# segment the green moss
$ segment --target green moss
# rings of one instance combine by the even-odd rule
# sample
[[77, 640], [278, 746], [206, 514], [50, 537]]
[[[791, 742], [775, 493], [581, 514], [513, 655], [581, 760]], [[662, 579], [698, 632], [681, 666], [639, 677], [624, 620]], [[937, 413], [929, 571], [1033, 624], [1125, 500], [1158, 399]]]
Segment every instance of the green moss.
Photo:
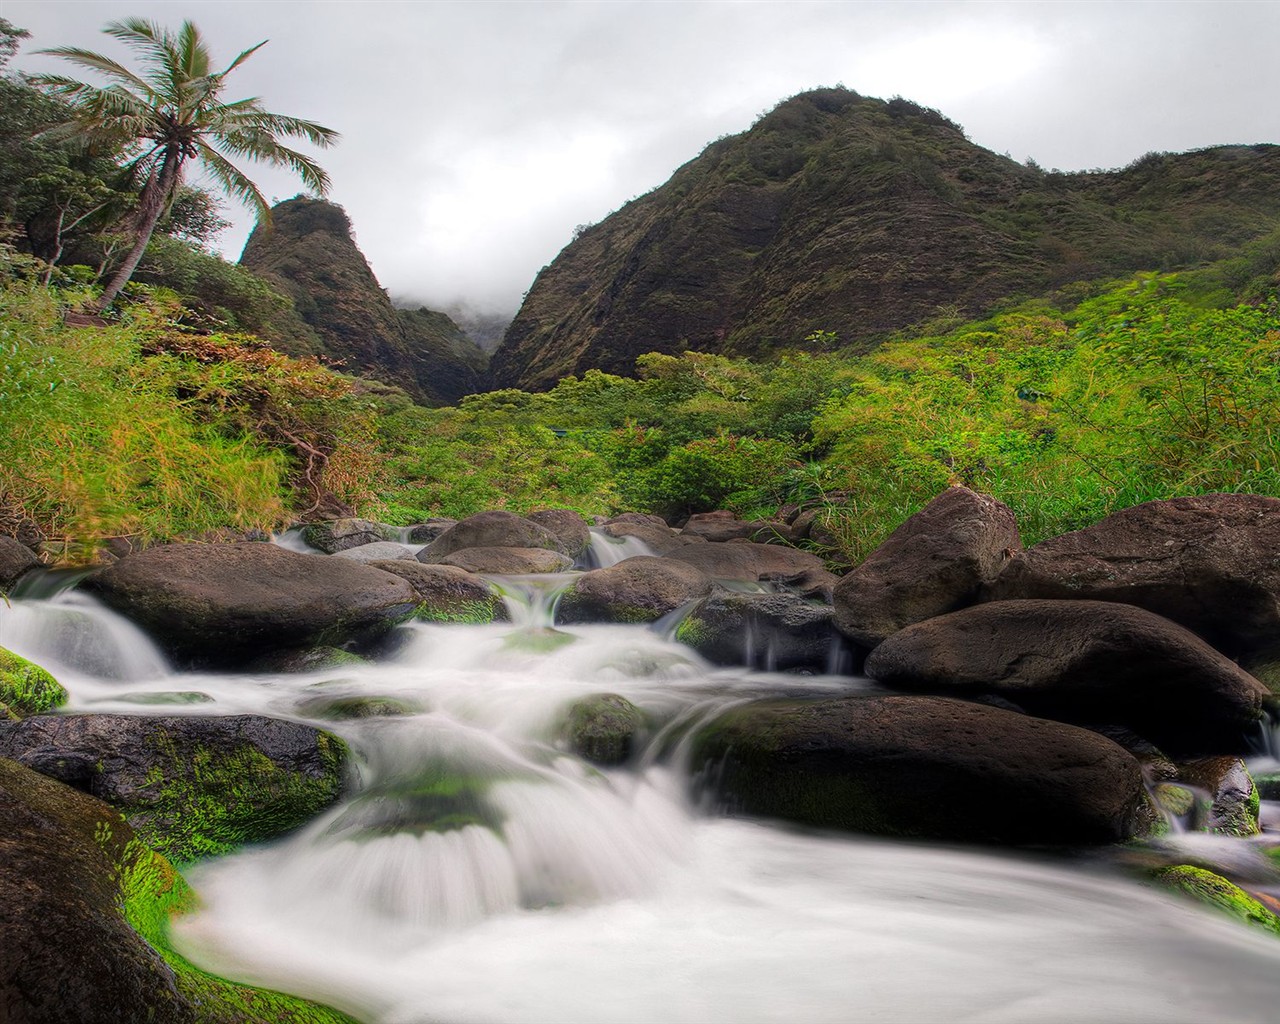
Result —
[[513, 633], [504, 638], [504, 648], [541, 654], [550, 653], [575, 642], [577, 638], [570, 634], [552, 628], [545, 627], [524, 629]]
[[420, 835], [429, 832], [448, 832], [474, 825], [501, 832], [503, 818], [485, 797], [496, 779], [482, 772], [471, 774], [457, 771], [439, 764], [428, 767], [420, 776], [372, 787], [354, 799], [334, 824], [333, 829], [357, 840], [401, 833]]
[[424, 602], [417, 607], [416, 618], [423, 621], [451, 624], [488, 624], [496, 619], [499, 602], [496, 598], [484, 600], [461, 600], [435, 604]]
[[231, 750], [200, 747], [193, 753], [179, 749], [170, 736], [160, 732], [151, 741], [153, 749], [166, 756], [168, 763], [153, 767], [147, 778], [147, 801], [144, 807], [124, 809], [130, 823], [147, 844], [179, 863], [230, 852], [243, 844], [266, 841], [298, 828], [336, 800], [342, 791], [344, 766], [349, 754], [343, 741], [325, 732], [316, 735], [324, 771], [318, 777], [284, 769], [246, 741]]
[[[206, 1024], [257, 1024], [264, 1021], [283, 1024], [355, 1024], [353, 1017], [295, 996], [231, 982], [198, 968], [172, 949], [169, 940], [170, 918], [197, 908], [198, 899], [183, 877], [166, 860], [135, 839], [128, 841], [119, 857], [118, 881], [122, 898], [121, 909], [127, 922], [163, 959], [174, 974], [176, 988], [185, 1001], [199, 1008], [199, 1019]], [[112, 837], [109, 824], [103, 821], [99, 828], [100, 844], [109, 850]]]
[[7, 710], [11, 718], [47, 712], [66, 703], [67, 692], [46, 670], [4, 648], [0, 648], [0, 706]]
[[570, 748], [588, 761], [605, 766], [622, 764], [629, 759], [635, 749], [638, 736], [646, 730], [648, 723], [645, 714], [630, 701], [616, 694], [599, 694], [579, 700], [571, 706], [564, 731], [565, 738]]
[[309, 717], [333, 720], [342, 720], [411, 715], [421, 711], [421, 707], [411, 702], [388, 697], [362, 696], [318, 697], [309, 699], [301, 703], [298, 708], [299, 713]]
[[687, 646], [697, 649], [702, 645], [709, 642], [714, 638], [715, 632], [704, 620], [694, 615], [690, 615], [683, 620], [677, 628], [675, 635], [676, 641]]
[[1280, 935], [1280, 918], [1252, 896], [1226, 879], [1205, 869], [1188, 865], [1179, 865], [1158, 870], [1152, 877], [1156, 883], [1192, 898], [1249, 924]]
[[1164, 811], [1179, 817], [1187, 815], [1195, 808], [1197, 799], [1195, 793], [1186, 787], [1170, 783], [1161, 783], [1154, 787], [1153, 795], [1160, 808]]

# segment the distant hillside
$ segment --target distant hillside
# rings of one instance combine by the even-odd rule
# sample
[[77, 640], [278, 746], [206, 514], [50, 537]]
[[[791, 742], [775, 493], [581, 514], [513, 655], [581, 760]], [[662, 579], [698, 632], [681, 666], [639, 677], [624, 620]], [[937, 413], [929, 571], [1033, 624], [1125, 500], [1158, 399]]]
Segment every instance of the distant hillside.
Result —
[[[299, 314], [320, 340], [319, 354], [344, 362], [346, 370], [396, 385], [426, 404], [446, 404], [479, 390], [487, 357], [446, 314], [425, 309], [405, 310], [394, 308], [352, 238], [350, 221], [340, 206], [299, 196], [275, 206], [271, 229], [255, 228], [240, 259], [243, 266], [274, 284], [292, 298]], [[304, 354], [295, 345], [287, 349], [292, 354]]]
[[969, 143], [960, 127], [937, 112], [901, 99], [882, 101], [841, 89], [821, 89], [786, 100], [742, 134], [718, 140], [661, 186], [585, 231], [540, 273], [491, 363], [490, 386], [549, 387], [561, 376], [595, 367], [628, 374], [642, 352], [696, 350], [762, 355], [779, 346], [795, 346], [813, 331], [836, 331], [841, 343], [868, 347], [880, 336], [939, 316], [977, 316], [1012, 295], [1036, 295], [1063, 284], [1144, 269], [1175, 269], [1229, 256], [1242, 244], [1280, 227], [1280, 146], [1229, 146], [1178, 155], [1148, 155], [1122, 171], [1050, 174]]

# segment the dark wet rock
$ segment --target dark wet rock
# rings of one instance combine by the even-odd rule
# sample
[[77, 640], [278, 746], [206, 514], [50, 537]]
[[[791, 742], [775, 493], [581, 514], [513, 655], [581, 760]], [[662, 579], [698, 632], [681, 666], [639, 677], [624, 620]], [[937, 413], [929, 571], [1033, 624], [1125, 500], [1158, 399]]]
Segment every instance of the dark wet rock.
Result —
[[419, 560], [425, 563], [439, 563], [452, 554], [466, 549], [479, 548], [532, 548], [553, 550], [564, 554], [561, 541], [553, 532], [525, 518], [503, 510], [494, 510], [467, 517], [440, 535], [418, 554]]
[[432, 518], [411, 526], [408, 530], [407, 537], [409, 542], [415, 544], [429, 544], [457, 523], [457, 520], [448, 518]]
[[331, 521], [310, 524], [303, 529], [303, 540], [310, 546], [326, 553], [331, 554], [372, 543], [395, 540], [399, 533], [395, 528], [367, 520], [352, 518], [343, 518]]
[[1244, 890], [1227, 879], [1203, 868], [1185, 864], [1162, 869], [1153, 873], [1152, 882], [1235, 918], [1244, 923], [1280, 936], [1280, 917]]
[[487, 580], [455, 565], [429, 565], [418, 562], [392, 561], [373, 565], [409, 581], [419, 601], [417, 617], [428, 621], [481, 624], [496, 621], [509, 621], [509, 616], [501, 597]]
[[1138, 763], [1119, 746], [1089, 730], [966, 702], [934, 697], [890, 696], [760, 701], [733, 708], [699, 730], [694, 739], [692, 766], [703, 771], [707, 785], [732, 809], [810, 826], [894, 836], [1017, 844], [1089, 844], [1121, 841], [1148, 831], [1155, 821]]
[[68, 696], [65, 690], [48, 671], [0, 646], [0, 720], [13, 719], [49, 711], [64, 704]]
[[702, 600], [681, 623], [676, 632], [676, 639], [692, 647], [711, 662], [721, 665], [739, 665], [776, 671], [803, 670], [821, 673], [830, 669], [842, 641], [832, 622], [832, 610], [830, 606], [791, 594], [755, 594], [717, 592]]
[[318, 646], [311, 649], [279, 652], [257, 659], [248, 668], [253, 671], [283, 673], [306, 673], [332, 670], [367, 664], [367, 659], [351, 652], [329, 646]]
[[590, 762], [607, 767], [623, 764], [638, 750], [641, 737], [646, 732], [648, 723], [645, 714], [629, 700], [617, 694], [597, 694], [577, 701], [569, 708], [563, 737], [571, 750]]
[[704, 542], [702, 538], [687, 537], [677, 532], [657, 517], [647, 516], [640, 519], [634, 519], [623, 516], [610, 521], [600, 528], [607, 536], [619, 539], [633, 538], [643, 543], [656, 556], [665, 556], [694, 542]]
[[223, 853], [241, 845], [275, 838], [303, 825], [340, 796], [349, 754], [341, 739], [304, 724], [250, 715], [209, 717], [159, 717], [108, 715], [46, 715], [0, 726], [0, 754], [116, 806], [149, 846], [177, 861]]
[[557, 611], [557, 621], [561, 623], [604, 622], [651, 622], [712, 591], [712, 581], [699, 569], [677, 560], [650, 556], [635, 556], [612, 566], [583, 573], [562, 595]]
[[556, 550], [544, 548], [504, 547], [474, 547], [462, 549], [439, 558], [438, 564], [460, 568], [468, 572], [498, 575], [515, 575], [557, 573], [565, 571], [572, 567], [572, 559]]
[[1182, 782], [1208, 793], [1209, 800], [1202, 819], [1195, 822], [1196, 828], [1215, 833], [1234, 836], [1250, 836], [1259, 834], [1259, 792], [1244, 763], [1239, 758], [1223, 757], [1211, 757], [1179, 765], [1179, 777]]
[[40, 564], [38, 558], [32, 550], [12, 537], [0, 535], [0, 593], [6, 592], [23, 575]]
[[1123, 510], [1085, 529], [1048, 540], [1025, 550], [1011, 561], [991, 590], [991, 599], [1032, 598], [1087, 599], [1121, 602], [1143, 607], [1191, 629], [1233, 657], [1275, 645], [1280, 637], [1280, 499], [1253, 495], [1213, 494], [1149, 502]]
[[668, 523], [660, 516], [652, 514], [632, 512], [624, 512], [607, 519], [604, 525], [618, 525], [625, 524], [646, 525], [658, 527], [669, 527]]
[[872, 648], [903, 627], [975, 603], [983, 586], [991, 584], [1021, 546], [1015, 515], [1001, 502], [963, 487], [951, 487], [905, 521], [865, 561], [841, 578], [833, 594], [837, 626], [856, 643]]
[[342, 1014], [281, 994], [230, 983], [199, 970], [166, 946], [169, 915], [191, 909], [197, 900], [179, 873], [162, 857], [146, 848], [117, 811], [104, 803], [0, 757], [0, 1000], [0, 1018], [9, 1024], [242, 1024], [252, 1021], [293, 1021], [297, 1024], [354, 1024]]
[[334, 557], [344, 558], [363, 564], [369, 564], [374, 562], [400, 560], [417, 561], [417, 552], [405, 545], [391, 541], [379, 541], [345, 549], [335, 553]]
[[1089, 724], [1120, 724], [1173, 753], [1232, 753], [1245, 749], [1245, 734], [1257, 727], [1266, 691], [1257, 681], [1185, 628], [1137, 607], [1103, 602], [1030, 600], [979, 605], [910, 626], [893, 635], [873, 651], [866, 665], [867, 675], [890, 687], [966, 696], [993, 692], [1038, 715]]
[[567, 509], [547, 509], [530, 512], [525, 518], [529, 521], [547, 530], [557, 538], [560, 544], [560, 550], [569, 557], [576, 560], [586, 552], [590, 545], [590, 533], [587, 523], [578, 513]]
[[711, 543], [691, 545], [672, 551], [669, 556], [695, 566], [714, 579], [747, 582], [772, 583], [803, 596], [829, 599], [838, 578], [826, 570], [823, 560], [812, 553], [782, 546], [745, 542], [741, 543]]
[[342, 646], [372, 640], [413, 614], [416, 604], [411, 586], [404, 580], [380, 570], [344, 559], [299, 554], [268, 544], [207, 545], [194, 543], [157, 546], [95, 573], [82, 584], [147, 631], [179, 663], [233, 666], [273, 652], [321, 645]]

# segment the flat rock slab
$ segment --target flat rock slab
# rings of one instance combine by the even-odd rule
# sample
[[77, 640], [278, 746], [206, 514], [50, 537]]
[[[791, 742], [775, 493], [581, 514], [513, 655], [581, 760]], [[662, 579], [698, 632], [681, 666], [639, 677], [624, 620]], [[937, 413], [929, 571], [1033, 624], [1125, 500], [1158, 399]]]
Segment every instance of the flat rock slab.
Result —
[[934, 697], [890, 696], [753, 702], [728, 711], [695, 734], [692, 764], [729, 808], [815, 827], [894, 836], [995, 843], [1073, 845], [1118, 842], [1148, 831], [1154, 820], [1138, 762], [1117, 744], [1088, 730], [967, 702]]
[[563, 624], [596, 622], [652, 622], [709, 593], [713, 586], [711, 579], [700, 570], [679, 560], [649, 556], [636, 556], [622, 561], [613, 566], [584, 573], [562, 595], [557, 610], [557, 621]]
[[254, 543], [224, 545], [191, 543], [158, 546], [129, 556], [89, 577], [82, 585], [146, 630], [170, 656], [180, 663], [231, 667], [275, 651], [320, 645], [339, 646], [371, 640], [412, 615], [416, 607], [412, 587], [402, 578], [346, 559], [298, 554], [270, 544]]
[[994, 582], [1009, 561], [1022, 548], [1014, 514], [1002, 502], [962, 487], [951, 487], [902, 524], [865, 561], [841, 578], [833, 593], [837, 627], [856, 642], [871, 649], [903, 627], [976, 603], [983, 587]]
[[0, 726], [0, 754], [105, 801], [120, 811], [149, 845], [177, 862], [223, 852], [243, 844], [268, 840], [302, 826], [341, 795], [349, 752], [333, 735], [300, 723], [255, 716], [135, 716], [108, 714], [39, 716]]
[[828, 600], [838, 578], [826, 570], [824, 561], [812, 553], [777, 545], [745, 542], [691, 544], [671, 551], [668, 557], [680, 560], [696, 567], [712, 578], [735, 581], [776, 583], [804, 596], [821, 597]]
[[459, 550], [441, 557], [434, 557], [431, 561], [437, 564], [456, 567], [469, 572], [497, 575], [515, 575], [557, 573], [570, 569], [573, 563], [571, 558], [554, 549], [530, 547], [473, 547]]
[[866, 674], [892, 688], [970, 696], [993, 693], [1039, 715], [1076, 722], [1124, 726], [1173, 753], [1237, 753], [1245, 749], [1245, 736], [1259, 722], [1265, 687], [1184, 627], [1139, 608], [1106, 602], [1029, 600], [978, 605], [905, 628], [874, 649], [866, 665]]
[[990, 590], [991, 599], [1047, 598], [1107, 600], [1140, 606], [1186, 626], [1232, 657], [1271, 647], [1280, 648], [1280, 499], [1253, 495], [1215, 494], [1149, 502], [1120, 511], [1085, 529], [1039, 543], [1014, 557]]

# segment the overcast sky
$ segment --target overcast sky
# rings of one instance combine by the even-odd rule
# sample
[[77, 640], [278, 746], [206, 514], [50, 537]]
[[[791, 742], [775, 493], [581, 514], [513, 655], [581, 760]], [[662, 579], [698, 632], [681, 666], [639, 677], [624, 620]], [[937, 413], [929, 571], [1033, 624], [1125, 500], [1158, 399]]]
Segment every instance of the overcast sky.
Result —
[[[658, 185], [717, 136], [741, 131], [781, 99], [809, 88], [840, 83], [869, 96], [903, 96], [943, 111], [983, 147], [1064, 170], [1121, 166], [1151, 150], [1178, 151], [1221, 143], [1280, 142], [1280, 3], [1266, 2], [860, 2], [550, 2], [279, 0], [0, 0], [0, 15], [33, 34], [14, 66], [27, 71], [53, 70], [62, 63], [33, 53], [40, 46], [77, 45], [125, 57], [125, 48], [99, 31], [110, 20], [139, 15], [175, 27], [186, 17], [198, 23], [220, 62], [264, 38], [271, 42], [228, 79], [227, 99], [257, 94], [271, 110], [314, 119], [343, 133], [341, 144], [321, 157], [333, 180], [332, 199], [345, 207], [378, 278], [396, 299], [513, 312], [536, 274], [570, 239], [576, 225], [600, 220], [629, 199]], [[252, 174], [270, 198], [288, 199], [300, 188], [287, 174], [260, 169]], [[222, 249], [236, 258], [252, 223], [238, 209]]]

